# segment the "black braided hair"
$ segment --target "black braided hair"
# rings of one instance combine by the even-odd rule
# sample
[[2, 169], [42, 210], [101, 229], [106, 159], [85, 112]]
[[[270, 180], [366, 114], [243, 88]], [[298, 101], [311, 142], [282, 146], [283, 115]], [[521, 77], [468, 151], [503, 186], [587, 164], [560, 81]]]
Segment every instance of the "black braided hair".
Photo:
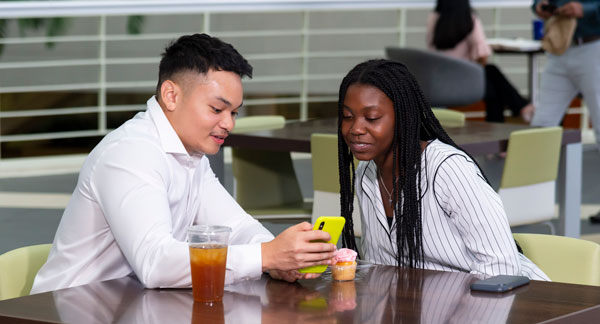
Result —
[[365, 61], [357, 65], [347, 74], [340, 85], [338, 105], [338, 155], [340, 187], [341, 215], [347, 220], [343, 232], [343, 246], [358, 251], [355, 240], [352, 217], [355, 182], [355, 169], [353, 157], [344, 139], [341, 129], [343, 117], [343, 104], [348, 87], [355, 84], [372, 86], [380, 90], [393, 102], [395, 121], [392, 145], [393, 149], [393, 208], [396, 225], [397, 238], [396, 243], [398, 253], [396, 257], [397, 264], [410, 267], [422, 267], [423, 257], [421, 211], [421, 148], [420, 141], [427, 141], [437, 139], [462, 151], [447, 134], [434, 115], [428, 102], [414, 77], [402, 63], [384, 59]]

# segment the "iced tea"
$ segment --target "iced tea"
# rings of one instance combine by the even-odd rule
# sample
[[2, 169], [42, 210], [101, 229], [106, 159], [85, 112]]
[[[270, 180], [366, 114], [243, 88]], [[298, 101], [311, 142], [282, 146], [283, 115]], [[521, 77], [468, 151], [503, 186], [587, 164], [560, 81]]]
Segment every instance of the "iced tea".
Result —
[[225, 271], [227, 255], [227, 245], [219, 244], [190, 244], [190, 258], [192, 281], [193, 296], [195, 301], [200, 302], [208, 302], [221, 301], [223, 297], [224, 291]]

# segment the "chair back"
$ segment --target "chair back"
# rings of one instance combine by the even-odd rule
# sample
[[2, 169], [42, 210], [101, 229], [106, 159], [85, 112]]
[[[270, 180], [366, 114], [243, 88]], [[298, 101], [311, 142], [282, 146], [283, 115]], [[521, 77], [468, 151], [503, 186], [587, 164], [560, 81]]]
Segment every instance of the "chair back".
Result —
[[232, 133], [243, 133], [255, 131], [276, 129], [283, 128], [285, 124], [285, 117], [277, 115], [268, 115], [266, 116], [253, 116], [243, 117], [236, 120], [235, 126]]
[[[311, 147], [313, 178], [314, 199], [313, 200], [313, 210], [311, 219], [313, 224], [319, 216], [335, 216], [341, 214], [339, 173], [338, 156], [338, 138], [337, 134], [321, 134], [315, 133], [311, 135]], [[359, 206], [355, 197], [354, 202], [353, 221], [355, 237], [361, 237], [361, 223]], [[356, 159], [354, 164], [357, 165]]]
[[46, 261], [52, 244], [43, 244], [24, 247], [9, 251], [0, 256], [0, 300], [14, 298], [29, 295], [36, 275], [39, 270]]
[[478, 64], [472, 62], [451, 57], [435, 52], [412, 48], [386, 47], [385, 50], [387, 58], [403, 63], [415, 77], [431, 106], [439, 107], [458, 106], [462, 106], [472, 104], [483, 99], [485, 91], [485, 79], [483, 67]]
[[[304, 203], [299, 183], [297, 179], [290, 153], [266, 150], [234, 148], [232, 150], [232, 165], [234, 180], [235, 199], [246, 211], [258, 219], [268, 218], [272, 219], [289, 217], [296, 218], [310, 216], [310, 204]], [[233, 132], [238, 133], [282, 128], [285, 124], [285, 118], [281, 116], [252, 116], [238, 119]]]
[[465, 124], [465, 114], [461, 112], [454, 110], [439, 108], [432, 108], [432, 111], [437, 119], [438, 119], [441, 125], [445, 127], [463, 127]]
[[525, 234], [515, 233], [513, 236], [523, 250], [525, 256], [535, 263], [538, 267], [548, 275], [552, 281], [567, 283], [600, 286], [600, 245], [590, 241], [561, 236], [538, 234]]
[[555, 191], [555, 184], [559, 165], [562, 127], [546, 127], [522, 130], [512, 132], [509, 138], [506, 158], [499, 191], [511, 226], [530, 224], [549, 220], [554, 217]]

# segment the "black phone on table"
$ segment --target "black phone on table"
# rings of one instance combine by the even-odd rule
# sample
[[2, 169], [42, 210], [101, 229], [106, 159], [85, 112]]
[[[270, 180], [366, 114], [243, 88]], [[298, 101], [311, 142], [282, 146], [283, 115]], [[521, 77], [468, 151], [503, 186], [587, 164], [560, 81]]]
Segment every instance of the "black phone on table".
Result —
[[477, 280], [470, 285], [471, 290], [491, 292], [505, 292], [527, 284], [530, 282], [530, 279], [524, 276], [500, 275], [481, 280]]

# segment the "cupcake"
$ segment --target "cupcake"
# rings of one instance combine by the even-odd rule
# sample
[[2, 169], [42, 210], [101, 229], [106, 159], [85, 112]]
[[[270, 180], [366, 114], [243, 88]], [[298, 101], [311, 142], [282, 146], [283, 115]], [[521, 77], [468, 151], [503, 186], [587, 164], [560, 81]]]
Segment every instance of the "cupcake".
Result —
[[349, 280], [354, 280], [356, 268], [357, 264], [355, 260], [357, 256], [357, 252], [346, 248], [342, 248], [334, 253], [334, 257], [336, 261], [336, 264], [331, 266], [332, 275], [334, 280], [342, 281]]

